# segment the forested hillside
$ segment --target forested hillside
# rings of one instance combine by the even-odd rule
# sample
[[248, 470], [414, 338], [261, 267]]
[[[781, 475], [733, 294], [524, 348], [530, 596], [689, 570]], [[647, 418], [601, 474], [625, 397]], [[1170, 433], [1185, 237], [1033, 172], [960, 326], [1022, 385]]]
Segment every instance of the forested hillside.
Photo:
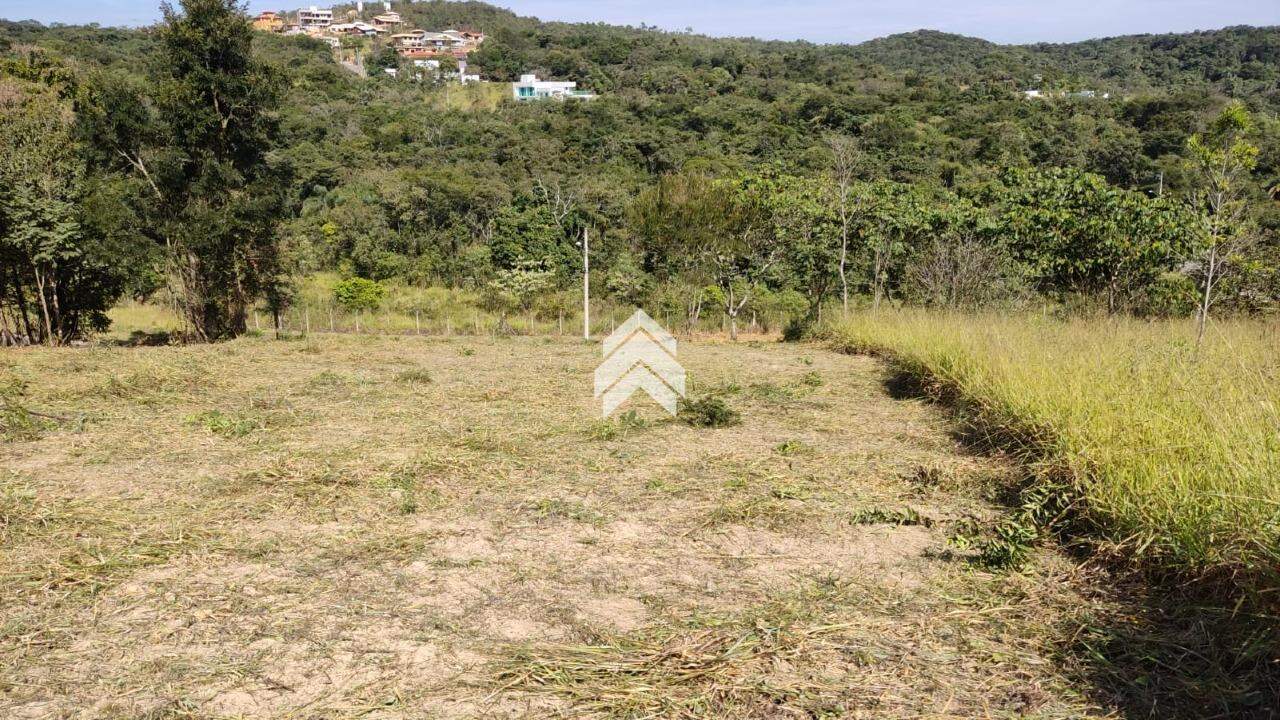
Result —
[[[1280, 215], [1268, 193], [1280, 183], [1280, 29], [1243, 27], [1188, 34], [1111, 38], [1064, 45], [1008, 46], [925, 30], [851, 46], [731, 39], [602, 25], [542, 22], [481, 3], [425, 2], [400, 6], [410, 27], [472, 27], [488, 36], [469, 64], [487, 80], [506, 81], [525, 71], [575, 81], [601, 96], [593, 102], [489, 103], [474, 89], [351, 73], [335, 63], [328, 47], [311, 39], [256, 33], [253, 53], [280, 85], [268, 132], [286, 277], [327, 269], [373, 279], [482, 288], [516, 281], [502, 273], [538, 273], [537, 287], [568, 288], [581, 263], [574, 245], [584, 226], [597, 229], [601, 291], [629, 301], [689, 307], [724, 304], [725, 293], [803, 296], [808, 315], [842, 295], [973, 305], [1040, 298], [1148, 313], [1189, 313], [1206, 285], [1197, 276], [1204, 168], [1188, 149], [1188, 139], [1200, 132], [1213, 150], [1241, 141], [1256, 149], [1234, 191], [1247, 207], [1248, 252], [1233, 253], [1222, 304], [1248, 311], [1273, 309], [1278, 294], [1276, 236]], [[81, 218], [117, 238], [137, 233], [151, 251], [162, 242], [127, 224], [146, 217], [147, 179], [114, 148], [125, 134], [143, 155], [164, 161], [150, 89], [174, 70], [152, 31], [4, 23], [0, 29], [7, 87], [49, 87], [74, 118], [66, 130], [82, 151], [85, 189], [138, 203], [125, 219]], [[768, 239], [739, 254], [732, 273], [705, 266], [696, 252], [715, 238], [687, 235], [681, 248], [669, 244], [681, 221], [742, 238], [743, 228], [769, 227]], [[957, 246], [1002, 279], [994, 296], [958, 293]], [[164, 268], [144, 262], [148, 269], [125, 272], [128, 292], [143, 294], [160, 286]], [[930, 278], [939, 265], [950, 268], [943, 288]], [[1228, 106], [1238, 121], [1209, 125]]]

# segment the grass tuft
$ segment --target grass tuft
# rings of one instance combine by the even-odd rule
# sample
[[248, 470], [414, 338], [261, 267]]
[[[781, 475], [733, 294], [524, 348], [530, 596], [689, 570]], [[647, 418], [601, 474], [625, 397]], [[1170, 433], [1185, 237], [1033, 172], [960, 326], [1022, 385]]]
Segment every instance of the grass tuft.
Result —
[[243, 437], [263, 426], [258, 418], [239, 413], [225, 413], [217, 409], [191, 415], [186, 418], [188, 424], [203, 427], [211, 433], [226, 438], [236, 438]]
[[422, 384], [428, 384], [434, 381], [430, 372], [424, 368], [416, 368], [398, 373], [395, 378], [397, 382], [413, 385]]

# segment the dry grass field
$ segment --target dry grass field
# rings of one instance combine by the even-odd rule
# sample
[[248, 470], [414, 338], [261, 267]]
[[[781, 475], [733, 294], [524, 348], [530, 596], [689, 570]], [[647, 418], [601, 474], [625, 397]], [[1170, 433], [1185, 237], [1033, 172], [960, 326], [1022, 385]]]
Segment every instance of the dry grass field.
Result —
[[601, 421], [590, 388], [599, 345], [542, 339], [317, 336], [289, 341], [248, 338], [215, 346], [12, 350], [0, 353], [0, 375], [27, 382], [24, 406], [55, 417], [0, 444], [0, 718], [613, 718], [1102, 717], [1119, 713], [1072, 650], [1122, 612], [1098, 587], [1103, 583], [1052, 549], [1040, 549], [1022, 572], [990, 572], [972, 564], [961, 538], [1001, 513], [991, 500], [1015, 470], [999, 461], [966, 454], [936, 406], [889, 397], [878, 361], [800, 344], [687, 342], [680, 347], [694, 394], [718, 393], [743, 416], [736, 427], [696, 428], [667, 418], [647, 399], [621, 420]]

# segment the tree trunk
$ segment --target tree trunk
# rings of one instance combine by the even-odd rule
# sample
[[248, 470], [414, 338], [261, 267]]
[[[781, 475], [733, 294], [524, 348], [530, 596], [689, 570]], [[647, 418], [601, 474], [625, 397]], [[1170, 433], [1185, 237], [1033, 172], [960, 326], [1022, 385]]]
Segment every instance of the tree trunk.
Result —
[[1217, 248], [1216, 243], [1210, 250], [1206, 265], [1206, 276], [1199, 311], [1197, 315], [1197, 330], [1196, 345], [1197, 351], [1202, 344], [1211, 304], [1213, 285], [1215, 278], [1217, 262]]
[[839, 264], [839, 275], [841, 283], [842, 303], [842, 313], [847, 316], [848, 312], [848, 285], [846, 272], [848, 243], [848, 229], [847, 212], [845, 208], [845, 201], [842, 196], [841, 207], [841, 220], [842, 240]]
[[51, 314], [46, 291], [46, 285], [43, 274], [38, 266], [33, 266], [33, 270], [36, 283], [37, 293], [40, 300], [40, 309], [44, 325], [43, 332], [44, 335], [43, 340], [45, 344], [52, 346], [56, 344], [56, 337], [54, 334]]
[[583, 233], [583, 261], [584, 265], [583, 272], [583, 340], [589, 340], [591, 335], [590, 330], [590, 304], [589, 281], [590, 266], [589, 261], [589, 235], [588, 231], [584, 226]]

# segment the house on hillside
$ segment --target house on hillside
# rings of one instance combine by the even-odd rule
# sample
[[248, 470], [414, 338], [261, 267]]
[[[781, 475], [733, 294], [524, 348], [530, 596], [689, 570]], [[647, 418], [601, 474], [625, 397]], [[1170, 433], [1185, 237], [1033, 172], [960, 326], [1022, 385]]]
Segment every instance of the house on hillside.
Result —
[[371, 37], [376, 36], [380, 33], [385, 32], [369, 24], [359, 21], [331, 25], [325, 30], [332, 35], [359, 36]]
[[456, 47], [464, 48], [468, 51], [472, 51], [478, 48], [485, 38], [484, 34], [470, 29], [458, 30], [452, 29], [448, 29], [441, 32], [441, 34], [453, 40]]
[[1099, 93], [1094, 90], [1084, 90], [1075, 92], [1061, 91], [1044, 91], [1037, 89], [1022, 90], [1022, 94], [1025, 99], [1075, 98], [1090, 99], [1102, 98], [1100, 99], [1108, 99], [1111, 97], [1109, 93]]
[[298, 25], [304, 31], [310, 31], [323, 30], [333, 24], [333, 13], [331, 9], [321, 9], [314, 5], [306, 8], [298, 10]]
[[429, 72], [437, 79], [442, 79], [448, 81], [456, 81], [462, 84], [476, 83], [481, 81], [479, 74], [467, 74], [467, 63], [464, 59], [457, 62], [457, 71], [447, 72], [441, 71], [441, 62], [437, 59], [418, 59], [413, 61], [414, 66]]
[[411, 47], [422, 47], [422, 40], [426, 33], [425, 31], [418, 29], [393, 34], [388, 37], [395, 48]]
[[519, 101], [526, 101], [548, 99], [555, 99], [559, 100], [572, 99], [590, 100], [596, 97], [594, 93], [576, 89], [577, 83], [570, 81], [542, 81], [534, 74], [523, 74], [518, 82], [512, 83], [513, 89], [513, 97]]
[[398, 12], [386, 12], [373, 17], [371, 22], [374, 26], [387, 31], [391, 28], [402, 24], [402, 19]]
[[252, 22], [254, 29], [267, 32], [283, 32], [285, 28], [285, 21], [278, 13], [271, 11], [263, 11]]

